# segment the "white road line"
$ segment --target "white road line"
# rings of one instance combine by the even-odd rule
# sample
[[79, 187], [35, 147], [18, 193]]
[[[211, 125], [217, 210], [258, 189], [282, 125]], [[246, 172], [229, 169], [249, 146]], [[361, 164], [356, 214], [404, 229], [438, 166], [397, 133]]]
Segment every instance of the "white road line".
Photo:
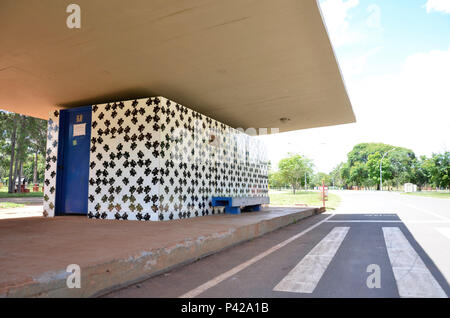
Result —
[[388, 254], [398, 289], [400, 297], [418, 297], [447, 298], [446, 294], [426, 266], [423, 261], [410, 244], [402, 232], [398, 227], [383, 227], [382, 229]]
[[330, 220], [325, 223], [407, 223], [416, 224], [414, 223], [421, 224], [425, 224], [429, 223], [436, 224], [434, 223], [442, 224], [440, 223], [445, 224], [450, 223], [450, 221], [434, 220], [410, 220], [412, 221], [404, 220]]
[[418, 224], [425, 224], [429, 223], [436, 224], [434, 223], [441, 224], [446, 224], [450, 223], [450, 219], [449, 221], [435, 220], [413, 220], [409, 221], [407, 220], [402, 221], [405, 223]]
[[273, 291], [279, 291], [301, 293], [312, 293], [335, 255], [350, 228], [348, 227], [335, 227], [332, 231], [315, 246], [275, 287]]
[[330, 220], [326, 222], [329, 223], [403, 223], [403, 221], [399, 220]]
[[438, 231], [443, 235], [449, 239], [450, 239], [450, 228], [448, 227], [436, 227], [438, 228], [434, 228]]
[[325, 222], [329, 219], [335, 215], [331, 214], [330, 216], [319, 222], [313, 225], [299, 233], [263, 252], [249, 260], [216, 277], [203, 284], [192, 290], [180, 296], [179, 298], [193, 298], [201, 294], [207, 290], [213, 287], [253, 264], [272, 253], [276, 251], [302, 236], [315, 228]]
[[411, 205], [407, 203], [401, 202], [403, 201], [395, 200], [402, 205], [415, 209], [424, 213], [428, 214], [445, 221], [450, 221], [450, 218], [445, 217], [433, 212], [420, 208], [414, 205]]

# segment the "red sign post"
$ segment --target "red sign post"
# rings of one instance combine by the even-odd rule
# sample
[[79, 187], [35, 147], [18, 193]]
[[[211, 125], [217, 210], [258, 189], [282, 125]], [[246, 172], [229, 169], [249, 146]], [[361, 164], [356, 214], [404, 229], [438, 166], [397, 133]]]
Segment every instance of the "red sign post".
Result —
[[324, 180], [322, 180], [322, 187], [320, 187], [321, 193], [321, 198], [323, 202], [323, 207], [325, 207], [325, 201], [328, 201], [328, 186], [325, 186], [324, 184]]

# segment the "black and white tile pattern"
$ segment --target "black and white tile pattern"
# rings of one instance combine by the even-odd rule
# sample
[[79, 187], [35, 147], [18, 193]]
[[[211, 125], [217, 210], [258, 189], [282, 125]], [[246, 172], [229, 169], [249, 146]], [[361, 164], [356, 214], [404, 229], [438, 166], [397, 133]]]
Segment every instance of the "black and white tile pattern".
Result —
[[59, 121], [59, 112], [60, 111], [56, 110], [50, 114], [48, 122], [47, 136], [46, 153], [45, 169], [44, 180], [44, 194], [43, 215], [46, 216], [51, 217], [55, 215], [55, 206], [56, 184], [57, 165], [58, 147]]
[[223, 213], [223, 208], [212, 208], [211, 203], [212, 196], [267, 196], [267, 160], [264, 145], [259, 141], [232, 128], [163, 97], [150, 98], [103, 104], [93, 106], [92, 119], [89, 188], [88, 217], [108, 219], [162, 221]]

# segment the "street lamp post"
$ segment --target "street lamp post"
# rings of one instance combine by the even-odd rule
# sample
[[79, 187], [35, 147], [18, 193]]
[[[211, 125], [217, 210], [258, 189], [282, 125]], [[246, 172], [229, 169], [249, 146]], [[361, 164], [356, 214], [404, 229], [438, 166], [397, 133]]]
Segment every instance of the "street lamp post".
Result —
[[387, 154], [391, 151], [395, 150], [397, 148], [392, 148], [394, 149], [391, 149], [384, 153], [380, 161], [380, 191], [382, 191], [382, 161]]

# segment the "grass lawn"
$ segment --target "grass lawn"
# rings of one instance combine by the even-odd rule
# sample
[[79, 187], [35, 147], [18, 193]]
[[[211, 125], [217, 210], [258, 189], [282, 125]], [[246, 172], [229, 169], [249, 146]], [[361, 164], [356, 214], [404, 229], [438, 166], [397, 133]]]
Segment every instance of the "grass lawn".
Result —
[[43, 197], [43, 192], [32, 192], [32, 187], [30, 188], [30, 192], [28, 193], [8, 193], [8, 188], [5, 186], [4, 186], [0, 188], [0, 198], [20, 197]]
[[[312, 191], [298, 191], [295, 195], [290, 191], [270, 191], [269, 194], [270, 200], [270, 204], [275, 205], [295, 206], [297, 204], [305, 204], [308, 206], [322, 206], [323, 203], [320, 199], [320, 193]], [[329, 193], [328, 200], [326, 204], [327, 209], [335, 210], [339, 206], [341, 199], [338, 195]]]
[[427, 197], [440, 198], [445, 198], [450, 199], [450, 193], [448, 192], [413, 192], [409, 193], [400, 193], [403, 195], [410, 195]]
[[21, 204], [9, 202], [0, 202], [0, 209], [13, 208], [21, 207], [25, 206], [25, 204]]

